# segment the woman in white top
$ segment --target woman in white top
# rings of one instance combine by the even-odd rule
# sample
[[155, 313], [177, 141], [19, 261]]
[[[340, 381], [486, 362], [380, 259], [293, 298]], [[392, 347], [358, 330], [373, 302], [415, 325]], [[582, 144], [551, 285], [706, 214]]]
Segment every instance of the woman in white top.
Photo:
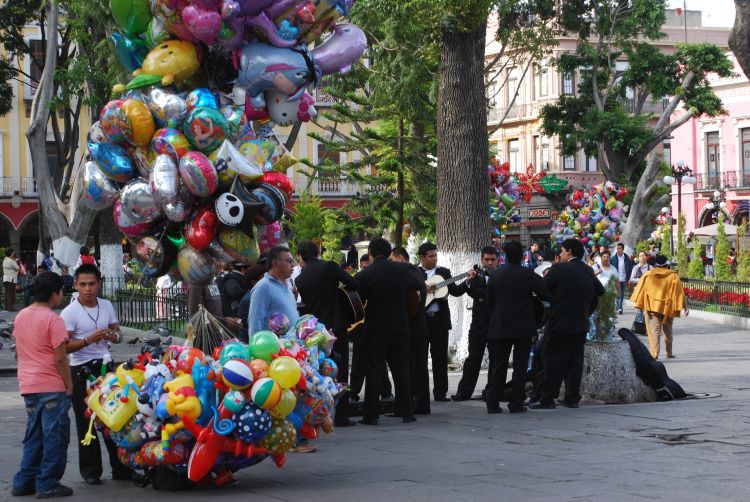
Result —
[[652, 266], [647, 263], [648, 256], [645, 251], [641, 251], [638, 256], [638, 262], [633, 268], [631, 274], [630, 281], [632, 285], [637, 284], [641, 277], [648, 271], [652, 269]]
[[3, 261], [3, 278], [5, 298], [5, 311], [15, 311], [14, 303], [15, 305], [16, 288], [20, 267], [17, 263], [15, 257], [15, 252], [11, 247], [5, 249], [5, 257]]
[[594, 271], [602, 284], [606, 287], [611, 277], [618, 278], [618, 270], [610, 265], [610, 252], [606, 249], [600, 253], [601, 263], [594, 265]]

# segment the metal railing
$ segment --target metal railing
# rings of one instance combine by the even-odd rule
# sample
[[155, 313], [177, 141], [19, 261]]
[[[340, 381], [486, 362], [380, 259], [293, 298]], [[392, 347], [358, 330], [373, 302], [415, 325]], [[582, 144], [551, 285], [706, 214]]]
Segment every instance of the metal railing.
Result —
[[682, 283], [688, 307], [694, 309], [746, 317], [750, 317], [750, 283], [720, 282], [682, 278]]
[[121, 325], [147, 329], [157, 325], [164, 325], [174, 334], [179, 333], [184, 326], [188, 318], [187, 299], [187, 287], [181, 282], [165, 290], [156, 289], [154, 281], [140, 282], [135, 282], [109, 278], [104, 280], [103, 295], [112, 302]]
[[739, 188], [750, 187], [750, 171], [731, 171], [723, 173], [724, 184], [724, 188]]
[[35, 197], [38, 195], [35, 181], [33, 177], [25, 177], [21, 178], [13, 177], [0, 177], [0, 198], [7, 197], [12, 197], [16, 195], [27, 197]]

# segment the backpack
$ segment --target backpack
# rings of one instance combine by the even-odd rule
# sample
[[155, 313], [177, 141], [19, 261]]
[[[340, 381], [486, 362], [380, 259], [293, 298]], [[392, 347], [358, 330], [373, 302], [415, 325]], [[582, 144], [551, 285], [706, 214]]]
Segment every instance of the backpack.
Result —
[[97, 266], [96, 265], [96, 261], [94, 257], [90, 255], [81, 255], [80, 258], [82, 264], [93, 265]]

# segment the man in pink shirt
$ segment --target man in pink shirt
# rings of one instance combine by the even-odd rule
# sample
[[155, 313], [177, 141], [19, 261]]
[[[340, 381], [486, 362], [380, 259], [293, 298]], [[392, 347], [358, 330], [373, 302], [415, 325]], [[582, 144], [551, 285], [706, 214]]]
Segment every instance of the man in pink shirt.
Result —
[[12, 496], [18, 496], [36, 494], [37, 498], [49, 498], [69, 496], [73, 493], [72, 489], [59, 483], [66, 469], [70, 424], [68, 413], [73, 386], [66, 351], [68, 336], [64, 322], [52, 309], [59, 306], [62, 298], [63, 279], [57, 273], [45, 272], [38, 275], [34, 287], [35, 303], [19, 312], [14, 323], [14, 333], [18, 362], [18, 377], [20, 392], [24, 399], [27, 412], [27, 426], [23, 444], [23, 456], [20, 469], [14, 476], [12, 484]]

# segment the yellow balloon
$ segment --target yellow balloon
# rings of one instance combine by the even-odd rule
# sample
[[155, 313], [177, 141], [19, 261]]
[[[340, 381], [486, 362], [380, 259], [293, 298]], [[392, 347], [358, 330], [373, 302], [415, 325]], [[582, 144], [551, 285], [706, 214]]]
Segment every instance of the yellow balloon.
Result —
[[277, 358], [270, 363], [268, 374], [272, 378], [284, 389], [289, 389], [294, 386], [299, 382], [301, 375], [301, 369], [298, 362], [294, 358], [287, 356], [283, 356]]
[[296, 397], [293, 391], [289, 389], [283, 389], [280, 401], [275, 407], [270, 410], [271, 415], [275, 418], [286, 418], [295, 409], [297, 402]]

